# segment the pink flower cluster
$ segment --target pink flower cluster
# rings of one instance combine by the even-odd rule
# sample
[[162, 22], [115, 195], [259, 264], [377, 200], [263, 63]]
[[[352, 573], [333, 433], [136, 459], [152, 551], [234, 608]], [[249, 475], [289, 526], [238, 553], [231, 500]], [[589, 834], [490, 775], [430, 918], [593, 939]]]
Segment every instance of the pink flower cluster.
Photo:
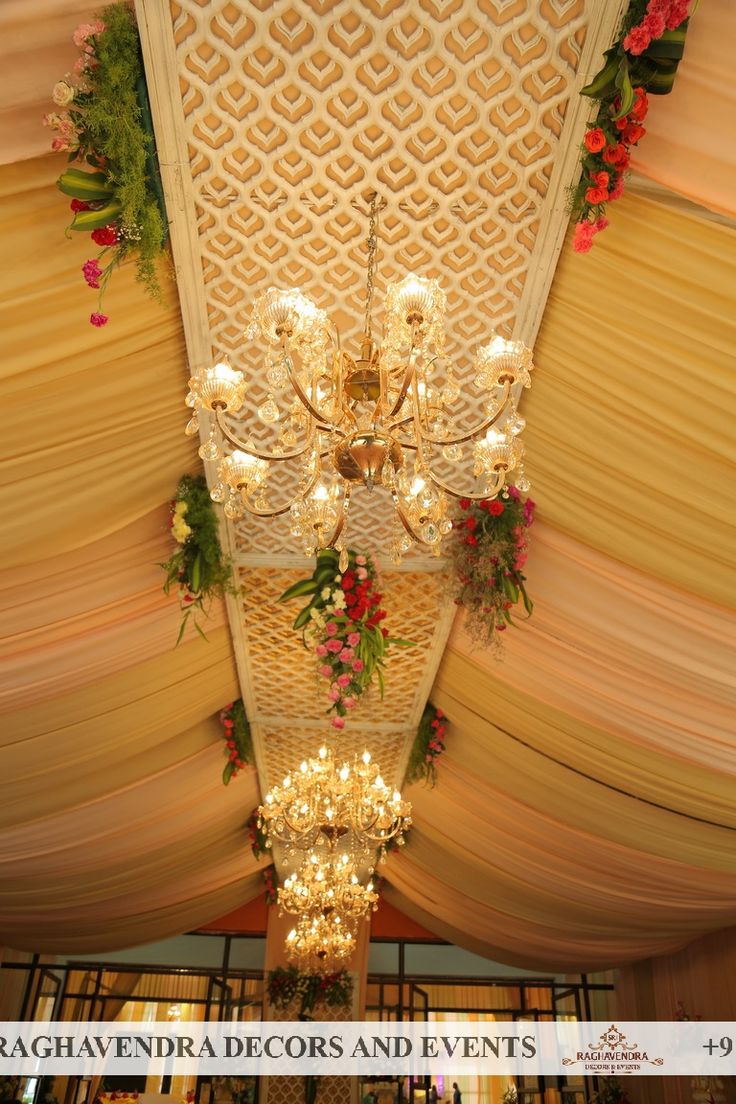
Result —
[[689, 15], [690, 0], [649, 0], [644, 18], [640, 23], [631, 28], [623, 40], [623, 47], [628, 53], [637, 56], [645, 52], [653, 41], [661, 37], [666, 30], [676, 30]]
[[93, 52], [94, 48], [88, 40], [102, 34], [105, 30], [105, 23], [99, 20], [88, 23], [80, 24], [73, 33], [72, 40], [75, 46], [88, 52]]
[[441, 709], [435, 708], [435, 718], [431, 721], [431, 728], [433, 731], [427, 746], [427, 750], [425, 754], [425, 763], [430, 764], [441, 755], [445, 749], [444, 738], [446, 730], [446, 725], [442, 723], [444, 720], [444, 714]]

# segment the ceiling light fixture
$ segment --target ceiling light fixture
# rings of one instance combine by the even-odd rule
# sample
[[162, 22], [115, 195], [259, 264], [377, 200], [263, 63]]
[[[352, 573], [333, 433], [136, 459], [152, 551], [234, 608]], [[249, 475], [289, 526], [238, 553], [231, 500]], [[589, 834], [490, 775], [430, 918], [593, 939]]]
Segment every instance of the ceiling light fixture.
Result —
[[[528, 487], [522, 468], [523, 447], [518, 437], [525, 424], [516, 411], [522, 387], [529, 387], [532, 353], [524, 344], [495, 335], [475, 353], [473, 381], [483, 403], [481, 422], [468, 427], [467, 406], [454, 410], [462, 391], [452, 362], [445, 354], [445, 296], [437, 280], [411, 275], [386, 287], [383, 338], [380, 348], [373, 338], [372, 316], [377, 250], [377, 215], [382, 204], [373, 192], [370, 197], [365, 318], [360, 352], [356, 359], [341, 349], [340, 334], [322, 310], [300, 291], [270, 288], [256, 299], [246, 337], [267, 342], [265, 374], [270, 391], [255, 411], [259, 423], [245, 417], [246, 378], [225, 358], [192, 376], [187, 404], [195, 409], [186, 432], [199, 432], [199, 411], [207, 412], [209, 433], [199, 449], [203, 460], [219, 461], [218, 480], [210, 492], [232, 520], [248, 512], [263, 518], [290, 513], [292, 534], [300, 540], [307, 555], [327, 546], [341, 547], [351, 492], [357, 486], [386, 489], [396, 509], [392, 555], [397, 562], [416, 540], [439, 555], [442, 538], [452, 529], [447, 496], [481, 499], [498, 496], [511, 474], [521, 491]], [[273, 506], [269, 484], [279, 467], [296, 464], [301, 472], [290, 496], [283, 505]], [[271, 433], [270, 447], [259, 439]]]

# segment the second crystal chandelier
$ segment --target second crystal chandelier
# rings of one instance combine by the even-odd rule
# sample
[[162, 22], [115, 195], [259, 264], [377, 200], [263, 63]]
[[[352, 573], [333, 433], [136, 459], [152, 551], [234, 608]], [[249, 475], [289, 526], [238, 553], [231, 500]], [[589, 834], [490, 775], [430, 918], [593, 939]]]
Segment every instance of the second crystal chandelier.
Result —
[[[253, 414], [276, 434], [269, 447], [254, 443], [255, 425], [244, 420], [246, 378], [224, 358], [191, 377], [187, 403], [196, 409], [186, 429], [192, 434], [199, 430], [198, 411], [207, 412], [214, 420], [199, 453], [205, 460], [219, 460], [219, 479], [210, 493], [232, 520], [248, 512], [263, 518], [289, 513], [292, 532], [309, 556], [327, 546], [340, 547], [352, 490], [357, 486], [384, 488], [391, 498], [398, 521], [392, 549], [397, 560], [416, 540], [438, 553], [442, 539], [451, 529], [447, 496], [489, 499], [500, 493], [513, 472], [516, 487], [527, 489], [522, 467], [523, 447], [517, 437], [525, 424], [516, 411], [521, 388], [530, 386], [531, 352], [524, 344], [495, 336], [475, 352], [473, 379], [482, 411], [481, 422], [468, 427], [468, 402], [457, 405], [462, 393], [454, 366], [444, 352], [445, 296], [437, 280], [410, 275], [386, 288], [382, 344], [378, 347], [372, 333], [372, 312], [377, 245], [376, 216], [380, 204], [374, 194], [371, 200], [364, 332], [359, 355], [355, 358], [341, 348], [340, 335], [325, 313], [299, 290], [269, 289], [255, 300], [247, 336], [267, 342], [265, 376], [269, 391]], [[272, 502], [273, 482], [282, 487], [275, 470], [295, 464], [299, 473], [285, 503]]]

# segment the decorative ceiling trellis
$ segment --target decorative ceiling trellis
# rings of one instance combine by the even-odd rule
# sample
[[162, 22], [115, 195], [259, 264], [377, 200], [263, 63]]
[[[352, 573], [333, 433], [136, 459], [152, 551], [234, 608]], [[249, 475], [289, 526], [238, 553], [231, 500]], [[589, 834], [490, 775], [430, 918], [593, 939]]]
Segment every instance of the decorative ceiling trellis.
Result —
[[[448, 348], [466, 385], [470, 354], [495, 327], [532, 345], [565, 228], [564, 189], [573, 171], [586, 107], [573, 96], [611, 40], [621, 7], [596, 0], [257, 0], [212, 2], [136, 0], [171, 227], [190, 363], [196, 370], [224, 350], [246, 374], [251, 400], [265, 399], [269, 388], [243, 335], [250, 303], [266, 286], [299, 286], [334, 318], [346, 343], [358, 335], [362, 319], [367, 195], [376, 190], [387, 203], [381, 218], [379, 294], [385, 282], [411, 271], [440, 278], [448, 298]], [[252, 725], [262, 791], [275, 782], [306, 752], [315, 751], [326, 722], [310, 658], [290, 628], [293, 609], [275, 606], [276, 595], [305, 571], [284, 519], [266, 522], [249, 519], [226, 527], [242, 585], [242, 599], [230, 601], [230, 613], [244, 700]], [[348, 753], [369, 743], [387, 778], [399, 785], [413, 736], [455, 613], [439, 563], [415, 552], [403, 571], [383, 571], [391, 627], [418, 645], [389, 659], [386, 700], [367, 700], [350, 720], [340, 745]], [[351, 506], [349, 542], [382, 553], [388, 548], [389, 510], [381, 494], [357, 493]], [[466, 416], [477, 418], [478, 393], [463, 387]]]

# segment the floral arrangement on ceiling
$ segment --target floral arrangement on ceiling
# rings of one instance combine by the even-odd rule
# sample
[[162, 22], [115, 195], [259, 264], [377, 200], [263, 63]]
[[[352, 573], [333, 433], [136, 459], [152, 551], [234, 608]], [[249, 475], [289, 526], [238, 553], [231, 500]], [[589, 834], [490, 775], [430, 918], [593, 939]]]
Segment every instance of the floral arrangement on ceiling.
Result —
[[424, 709], [410, 755], [406, 776], [407, 783], [423, 780], [428, 784], [434, 786], [436, 782], [436, 762], [445, 750], [445, 739], [447, 720], [442, 710], [427, 701]]
[[278, 875], [274, 864], [271, 864], [263, 869], [262, 874], [264, 885], [264, 892], [266, 905], [270, 907], [278, 902]]
[[259, 810], [257, 806], [251, 814], [247, 822], [252, 853], [257, 860], [269, 849], [267, 832], [259, 814]]
[[391, 637], [382, 623], [388, 615], [381, 606], [382, 596], [378, 589], [378, 579], [375, 565], [369, 556], [348, 550], [346, 567], [341, 570], [339, 552], [329, 547], [318, 552], [315, 570], [310, 578], [299, 581], [285, 591], [278, 600], [284, 602], [309, 595], [309, 600], [296, 617], [293, 628], [301, 629], [305, 646], [313, 651], [319, 676], [327, 681], [331, 724], [336, 730], [344, 727], [346, 715], [376, 679], [382, 697], [384, 690], [384, 665], [389, 646], [411, 646], [413, 642]]
[[91, 324], [100, 328], [110, 320], [102, 311], [104, 295], [113, 272], [127, 260], [135, 258], [137, 278], [154, 298], [162, 298], [156, 263], [165, 251], [168, 231], [135, 19], [132, 10], [125, 3], [107, 6], [99, 19], [79, 25], [71, 38], [80, 51], [73, 72], [55, 84], [51, 95], [58, 110], [45, 115], [43, 123], [56, 132], [51, 149], [68, 153], [69, 160], [85, 167], [70, 166], [60, 175], [56, 186], [70, 198], [73, 217], [68, 230], [88, 234], [101, 252], [86, 261], [81, 270], [88, 286], [98, 292], [97, 310], [90, 315]]
[[222, 777], [223, 782], [226, 786], [245, 766], [253, 761], [253, 749], [250, 729], [242, 699], [238, 699], [223, 708], [220, 712], [219, 717], [223, 730], [225, 741], [227, 760]]
[[179, 482], [176, 495], [171, 504], [170, 530], [177, 547], [170, 559], [159, 565], [167, 572], [163, 589], [167, 595], [175, 585], [183, 614], [176, 645], [181, 641], [190, 616], [199, 635], [206, 640], [205, 634], [197, 619], [198, 614], [206, 616], [212, 600], [235, 592], [230, 561], [223, 555], [219, 539], [217, 521], [204, 477], [184, 475]]
[[683, 54], [690, 0], [632, 0], [624, 19], [617, 41], [606, 53], [604, 66], [580, 93], [598, 102], [598, 111], [584, 138], [581, 148], [581, 175], [579, 185], [572, 191], [571, 212], [575, 220], [573, 250], [584, 253], [591, 249], [595, 235], [608, 226], [604, 205], [619, 198], [624, 192], [624, 175], [630, 162], [630, 150], [647, 134], [643, 123], [648, 111], [648, 94], [664, 95], [671, 91], [679, 62]]
[[320, 1004], [333, 1008], [350, 1006], [353, 994], [353, 981], [348, 971], [344, 969], [330, 974], [303, 973], [295, 966], [275, 968], [268, 973], [266, 989], [269, 1002], [275, 1009], [286, 1010], [293, 1002], [299, 1002], [299, 1016], [306, 1016]]
[[512, 621], [512, 609], [521, 601], [528, 616], [532, 614], [533, 604], [526, 591], [523, 569], [528, 556], [529, 530], [534, 521], [535, 503], [529, 498], [523, 500], [517, 488], [511, 484], [499, 498], [478, 501], [460, 498], [458, 512], [453, 520], [454, 540], [451, 551], [455, 572], [456, 591], [455, 602], [466, 610], [465, 628], [469, 635], [480, 645], [500, 647], [500, 635]]

